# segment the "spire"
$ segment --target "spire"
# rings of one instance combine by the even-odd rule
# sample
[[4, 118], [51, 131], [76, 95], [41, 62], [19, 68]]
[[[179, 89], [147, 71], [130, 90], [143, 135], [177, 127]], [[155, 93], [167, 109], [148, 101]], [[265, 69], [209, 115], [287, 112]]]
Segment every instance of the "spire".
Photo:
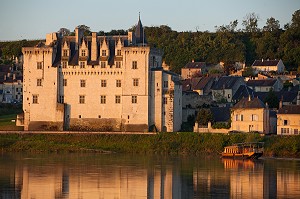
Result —
[[142, 23], [140, 19], [140, 11], [139, 14], [139, 18], [138, 23], [136, 27], [135, 33], [136, 41], [137, 44], [143, 44], [147, 43], [146, 40], [144, 33], [144, 31]]

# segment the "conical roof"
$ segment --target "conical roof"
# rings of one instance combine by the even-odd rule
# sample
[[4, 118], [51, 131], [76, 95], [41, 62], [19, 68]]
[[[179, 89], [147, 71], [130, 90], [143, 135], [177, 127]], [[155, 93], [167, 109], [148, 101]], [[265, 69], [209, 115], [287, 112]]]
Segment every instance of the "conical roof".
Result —
[[137, 44], [142, 43], [148, 43], [146, 42], [146, 38], [145, 36], [143, 27], [142, 23], [140, 19], [140, 15], [139, 13], [139, 18], [138, 23], [136, 27], [135, 33], [136, 41]]

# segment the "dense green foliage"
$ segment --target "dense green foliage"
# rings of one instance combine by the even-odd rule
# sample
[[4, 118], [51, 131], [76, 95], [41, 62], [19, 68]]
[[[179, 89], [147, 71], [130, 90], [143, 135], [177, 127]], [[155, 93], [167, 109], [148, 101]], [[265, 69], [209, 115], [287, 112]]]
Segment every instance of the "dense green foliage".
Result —
[[209, 121], [210, 122], [212, 123], [214, 122], [213, 119], [213, 115], [210, 109], [208, 108], [203, 108], [199, 109], [199, 110], [197, 114], [196, 122], [200, 125], [207, 125]]
[[138, 153], [147, 153], [151, 154], [156, 153], [167, 154], [217, 154], [221, 152], [224, 146], [230, 145], [234, 143], [245, 142], [254, 142], [261, 141], [265, 142], [265, 156], [292, 157], [300, 157], [300, 136], [261, 136], [257, 134], [233, 134], [229, 135], [221, 134], [200, 134], [183, 132], [185, 133], [162, 133], [150, 135], [138, 135], [128, 134], [124, 135], [110, 134], [75, 134], [25, 134], [0, 134], [0, 149], [3, 151], [28, 151], [37, 152], [41, 151], [50, 152], [90, 152], [88, 151], [101, 152]]
[[[228, 25], [223, 25], [216, 28], [216, 32], [202, 32], [198, 31], [194, 32], [178, 32], [165, 25], [157, 27], [145, 27], [145, 32], [148, 43], [152, 46], [160, 48], [164, 51], [164, 60], [171, 66], [171, 70], [178, 73], [185, 64], [193, 59], [196, 61], [203, 61], [214, 64], [218, 63], [221, 61], [225, 63], [226, 69], [230, 68], [236, 62], [245, 62], [247, 66], [251, 65], [255, 59], [282, 59], [288, 70], [296, 70], [300, 64], [300, 10], [297, 10], [293, 15], [290, 23], [284, 25], [284, 29], [281, 29], [279, 21], [272, 17], [266, 19], [266, 25], [262, 28], [258, 28], [258, 24], [259, 17], [254, 13], [247, 14], [241, 24], [245, 27], [241, 30], [237, 30], [238, 20], [234, 20]], [[38, 41], [29, 41], [23, 40], [12, 42], [0, 42], [0, 56], [21, 55], [21, 47], [35, 45]], [[97, 35], [110, 35], [127, 34], [126, 30], [113, 30], [109, 32], [99, 31]], [[75, 35], [68, 30], [63, 28], [58, 31], [63, 34]], [[78, 26], [83, 27], [86, 35], [90, 34], [90, 27], [83, 25]]]
[[34, 46], [40, 42], [42, 40], [22, 40], [20, 41], [14, 41], [0, 42], [0, 56], [5, 59], [6, 58], [10, 58], [13, 56], [20, 56], [22, 53], [22, 47], [30, 47]]

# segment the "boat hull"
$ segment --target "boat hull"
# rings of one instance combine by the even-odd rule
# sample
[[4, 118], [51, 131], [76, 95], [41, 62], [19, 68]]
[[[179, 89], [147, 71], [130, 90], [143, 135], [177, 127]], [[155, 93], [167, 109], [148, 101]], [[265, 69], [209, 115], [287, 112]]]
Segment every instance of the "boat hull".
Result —
[[251, 152], [249, 153], [222, 153], [222, 157], [225, 158], [243, 159], [257, 159], [263, 155], [263, 153], [259, 153]]

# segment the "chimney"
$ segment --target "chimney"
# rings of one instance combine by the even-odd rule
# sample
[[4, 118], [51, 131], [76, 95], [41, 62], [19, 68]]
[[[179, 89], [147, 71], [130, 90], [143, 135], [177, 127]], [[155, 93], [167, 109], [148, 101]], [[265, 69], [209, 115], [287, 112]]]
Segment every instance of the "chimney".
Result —
[[96, 32], [94, 32], [92, 33], [92, 37], [91, 52], [91, 59], [92, 61], [96, 61], [97, 57], [97, 36]]
[[283, 104], [283, 96], [282, 96], [280, 101], [279, 104], [279, 108], [282, 108]]
[[76, 47], [75, 45], [76, 51], [80, 45], [80, 42], [83, 36], [83, 32], [80, 28], [76, 27], [75, 30], [76, 43]]
[[128, 34], [128, 38], [129, 44], [135, 45], [136, 44], [136, 40], [135, 35], [134, 33], [129, 31]]

